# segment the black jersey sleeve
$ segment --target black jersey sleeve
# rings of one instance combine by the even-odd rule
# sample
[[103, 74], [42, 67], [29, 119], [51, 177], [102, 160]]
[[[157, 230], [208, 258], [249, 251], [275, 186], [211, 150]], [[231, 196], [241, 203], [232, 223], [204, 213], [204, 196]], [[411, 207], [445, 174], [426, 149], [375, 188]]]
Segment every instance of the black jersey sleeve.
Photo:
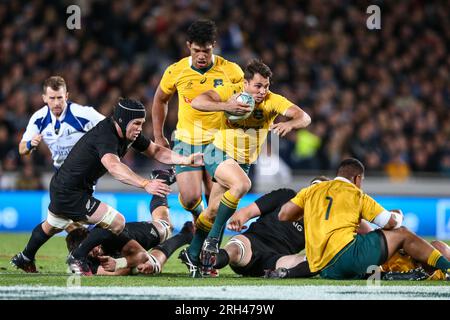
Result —
[[139, 152], [143, 152], [148, 148], [150, 144], [150, 140], [146, 137], [141, 134], [140, 134], [133, 143], [132, 146], [133, 148]]
[[255, 203], [260, 210], [262, 215], [269, 213], [273, 211], [278, 207], [282, 205], [287, 202], [294, 197], [295, 197], [296, 193], [293, 189], [282, 188], [277, 190], [272, 191], [264, 195], [256, 200]]
[[117, 155], [118, 155], [118, 141], [116, 137], [112, 137], [111, 135], [102, 135], [95, 141], [94, 146], [94, 147], [97, 151], [99, 155], [100, 160], [105, 154], [110, 153]]

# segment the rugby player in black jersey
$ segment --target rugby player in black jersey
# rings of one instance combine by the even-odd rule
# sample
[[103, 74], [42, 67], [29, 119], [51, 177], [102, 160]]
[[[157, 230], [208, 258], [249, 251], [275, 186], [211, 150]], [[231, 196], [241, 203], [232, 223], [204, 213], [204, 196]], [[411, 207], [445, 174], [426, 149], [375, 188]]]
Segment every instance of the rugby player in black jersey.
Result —
[[[194, 229], [192, 222], [186, 222], [180, 232], [175, 236], [169, 239], [171, 235], [171, 226], [164, 220], [153, 219], [153, 222], [136, 222], [126, 223], [123, 232], [127, 237], [114, 235], [111, 231], [99, 227], [93, 228], [90, 232], [85, 228], [80, 228], [70, 232], [66, 239], [69, 252], [74, 252], [81, 249], [85, 254], [84, 258], [87, 262], [92, 272], [99, 275], [126, 275], [132, 272], [151, 273], [161, 273], [162, 266], [174, 251], [192, 240]], [[169, 207], [166, 197], [153, 195], [150, 204], [150, 212], [152, 217], [169, 217]], [[151, 177], [161, 179], [169, 186], [176, 181], [174, 169], [153, 170]], [[97, 238], [105, 239], [97, 246]], [[151, 249], [150, 253], [146, 252]]]
[[[108, 237], [104, 240], [102, 244], [97, 246], [89, 252], [87, 262], [93, 274], [102, 275], [126, 275], [138, 273], [153, 274], [160, 273], [164, 264], [174, 251], [184, 245], [189, 244], [192, 239], [194, 227], [192, 221], [187, 221], [179, 233], [167, 240], [163, 240], [166, 235], [165, 228], [157, 223], [153, 222], [126, 222], [124, 232], [127, 232], [130, 239], [126, 243], [123, 238], [110, 233]], [[105, 230], [98, 227], [91, 230], [81, 227], [70, 232], [66, 238], [67, 247], [70, 252], [77, 248], [81, 242], [90, 236], [98, 232], [102, 232]]]
[[[35, 252], [53, 235], [59, 232], [74, 221], [97, 225], [118, 235], [122, 233], [125, 225], [125, 218], [117, 210], [93, 197], [93, 187], [98, 179], [108, 172], [116, 179], [123, 183], [144, 189], [147, 193], [163, 197], [170, 192], [170, 187], [160, 179], [146, 179], [133, 172], [129, 167], [120, 161], [130, 147], [142, 153], [163, 163], [193, 166], [203, 165], [203, 154], [195, 154], [185, 157], [173, 152], [169, 149], [153, 143], [141, 133], [146, 114], [144, 105], [139, 101], [131, 99], [121, 99], [115, 108], [113, 116], [105, 118], [79, 140], [72, 149], [61, 168], [54, 175], [50, 184], [50, 203], [47, 221], [52, 227], [50, 235], [39, 233], [33, 233], [27, 245], [27, 250]], [[68, 258], [67, 262], [71, 272], [88, 276], [91, 272], [84, 259], [87, 254], [81, 248], [77, 248]], [[97, 244], [103, 243], [102, 237], [97, 237]]]

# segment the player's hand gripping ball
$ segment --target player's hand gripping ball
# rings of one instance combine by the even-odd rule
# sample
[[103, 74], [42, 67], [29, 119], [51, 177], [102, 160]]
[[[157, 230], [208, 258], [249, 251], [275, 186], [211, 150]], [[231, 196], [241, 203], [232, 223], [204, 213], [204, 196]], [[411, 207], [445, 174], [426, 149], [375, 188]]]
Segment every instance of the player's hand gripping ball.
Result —
[[241, 114], [231, 113], [226, 111], [224, 112], [226, 117], [231, 121], [235, 121], [247, 119], [250, 116], [254, 109], [255, 105], [255, 101], [252, 95], [248, 93], [244, 92], [243, 92], [235, 99], [238, 101], [247, 104], [251, 107], [251, 111]]

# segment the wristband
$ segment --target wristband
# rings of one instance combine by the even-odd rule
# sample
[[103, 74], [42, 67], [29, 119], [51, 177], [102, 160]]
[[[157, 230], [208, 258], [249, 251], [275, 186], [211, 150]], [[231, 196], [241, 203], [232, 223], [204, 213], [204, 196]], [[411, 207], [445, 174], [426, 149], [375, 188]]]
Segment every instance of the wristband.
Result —
[[145, 179], [144, 182], [141, 183], [141, 187], [144, 188], [150, 183], [150, 180]]
[[115, 271], [119, 270], [117, 269], [122, 269], [127, 267], [127, 262], [126, 258], [125, 258], [121, 257], [123, 258], [114, 259], [116, 263], [115, 267]]
[[32, 151], [30, 150], [34, 147], [31, 145], [31, 140], [26, 142], [26, 146], [29, 151]]

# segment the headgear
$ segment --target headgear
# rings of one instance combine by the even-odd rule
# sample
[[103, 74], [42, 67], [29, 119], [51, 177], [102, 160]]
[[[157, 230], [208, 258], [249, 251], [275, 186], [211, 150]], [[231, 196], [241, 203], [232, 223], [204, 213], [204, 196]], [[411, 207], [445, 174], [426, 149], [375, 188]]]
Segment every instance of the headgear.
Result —
[[129, 122], [135, 119], [141, 118], [145, 118], [146, 114], [145, 107], [140, 101], [126, 98], [124, 99], [120, 99], [116, 107], [115, 108], [113, 117], [120, 127], [125, 138], [126, 136], [126, 129]]

